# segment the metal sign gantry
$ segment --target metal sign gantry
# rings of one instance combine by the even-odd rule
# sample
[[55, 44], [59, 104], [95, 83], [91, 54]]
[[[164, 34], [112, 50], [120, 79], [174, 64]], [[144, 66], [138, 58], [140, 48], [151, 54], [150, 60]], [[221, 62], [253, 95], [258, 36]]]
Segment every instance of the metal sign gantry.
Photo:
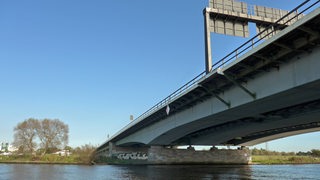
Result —
[[286, 26], [291, 24], [300, 19], [302, 15], [296, 17], [297, 13], [293, 13], [288, 16], [284, 18], [279, 22], [278, 20], [286, 15], [288, 11], [272, 8], [261, 6], [249, 6], [247, 3], [234, 0], [209, 0], [209, 7], [205, 8], [203, 12], [204, 13], [205, 37], [205, 47], [206, 69], [207, 73], [211, 72], [212, 68], [211, 40], [211, 32], [228, 35], [243, 37], [249, 37], [249, 32], [248, 23], [252, 22], [256, 24], [257, 33], [259, 33], [261, 38], [269, 38], [281, 29], [267, 29], [270, 25], [275, 23]]

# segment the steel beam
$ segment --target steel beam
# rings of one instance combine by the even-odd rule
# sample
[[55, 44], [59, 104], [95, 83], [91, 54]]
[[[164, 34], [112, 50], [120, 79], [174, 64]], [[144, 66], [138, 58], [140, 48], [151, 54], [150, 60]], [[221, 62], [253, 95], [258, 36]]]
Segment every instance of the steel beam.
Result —
[[214, 96], [223, 103], [229, 108], [231, 107], [231, 103], [226, 101], [217, 94], [211, 91], [202, 85], [198, 85], [202, 88], [208, 93]]
[[221, 74], [225, 77], [235, 85], [239, 87], [248, 94], [254, 99], [256, 99], [256, 93], [254, 93], [249, 90], [245, 87], [243, 86], [229, 75], [228, 74], [224, 72], [224, 73]]

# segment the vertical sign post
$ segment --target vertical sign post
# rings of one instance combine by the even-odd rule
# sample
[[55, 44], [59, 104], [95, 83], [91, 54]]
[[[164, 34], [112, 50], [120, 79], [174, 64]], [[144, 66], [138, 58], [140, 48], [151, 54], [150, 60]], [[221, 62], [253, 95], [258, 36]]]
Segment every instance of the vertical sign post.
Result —
[[205, 9], [203, 10], [204, 20], [204, 32], [205, 40], [205, 58], [206, 70], [206, 74], [208, 74], [212, 69], [212, 62], [211, 45], [211, 38], [210, 34], [209, 25], [210, 16], [209, 12]]

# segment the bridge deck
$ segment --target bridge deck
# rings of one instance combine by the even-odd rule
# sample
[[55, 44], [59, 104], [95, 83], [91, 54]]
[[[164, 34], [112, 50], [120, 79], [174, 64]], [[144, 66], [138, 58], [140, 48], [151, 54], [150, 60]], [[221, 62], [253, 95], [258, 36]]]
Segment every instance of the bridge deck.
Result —
[[[222, 61], [218, 68], [217, 68], [208, 74], [202, 74], [194, 79], [190, 85], [179, 89], [180, 93], [176, 96], [172, 96], [161, 103], [156, 105], [152, 110], [132, 122], [108, 140], [101, 146], [99, 148], [106, 146], [109, 141], [117, 141], [141, 129], [159, 121], [198, 104], [213, 96], [220, 99], [221, 103], [224, 103], [227, 109], [234, 107], [233, 103], [225, 100], [219, 96], [219, 95], [233, 86], [239, 86], [250, 96], [252, 96], [253, 102], [256, 98], [256, 94], [245, 87], [246, 82], [262, 73], [270, 71], [271, 69], [278, 68], [281, 64], [286, 63], [294, 56], [305, 53], [309, 53], [315, 47], [320, 45], [320, 9], [318, 8], [300, 20], [284, 29], [273, 37], [261, 43], [240, 57], [230, 62], [224, 62]], [[166, 109], [168, 104], [170, 107], [170, 114], [167, 116]], [[259, 134], [254, 135], [259, 136]]]

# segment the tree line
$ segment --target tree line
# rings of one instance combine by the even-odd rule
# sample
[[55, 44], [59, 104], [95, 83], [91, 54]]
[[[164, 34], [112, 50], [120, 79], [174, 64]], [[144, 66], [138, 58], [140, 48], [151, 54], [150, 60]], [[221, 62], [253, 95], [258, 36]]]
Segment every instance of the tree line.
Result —
[[302, 156], [307, 156], [320, 157], [320, 150], [314, 149], [313, 149], [310, 151], [306, 152], [302, 152], [300, 151], [296, 153], [294, 152], [281, 152], [273, 151], [269, 151], [265, 149], [259, 149], [255, 148], [251, 150], [251, 154], [254, 155], [274, 155], [291, 156], [295, 156], [293, 155]]
[[68, 144], [68, 140], [69, 128], [68, 126], [58, 119], [40, 119], [30, 118], [25, 120], [17, 125], [14, 129], [14, 140], [13, 144], [19, 149], [18, 151], [22, 153], [31, 153], [31, 154], [35, 153], [35, 150], [39, 148], [42, 151], [41, 154], [44, 155], [51, 149], [61, 149], [65, 148]]

